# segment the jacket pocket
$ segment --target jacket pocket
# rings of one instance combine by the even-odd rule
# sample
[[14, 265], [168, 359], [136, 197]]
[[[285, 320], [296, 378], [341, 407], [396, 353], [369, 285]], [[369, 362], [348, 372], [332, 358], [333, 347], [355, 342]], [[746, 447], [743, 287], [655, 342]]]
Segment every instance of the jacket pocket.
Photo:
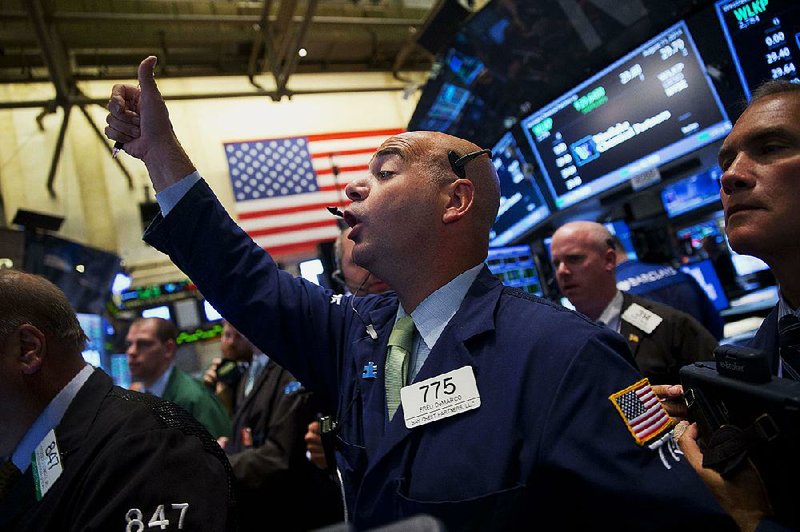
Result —
[[398, 515], [406, 517], [418, 514], [427, 514], [447, 523], [448, 530], [461, 531], [478, 531], [530, 529], [535, 524], [522, 522], [522, 509], [527, 491], [525, 485], [519, 484], [509, 488], [461, 500], [445, 501], [427, 501], [415, 499], [404, 494], [404, 480], [398, 482], [397, 496]]

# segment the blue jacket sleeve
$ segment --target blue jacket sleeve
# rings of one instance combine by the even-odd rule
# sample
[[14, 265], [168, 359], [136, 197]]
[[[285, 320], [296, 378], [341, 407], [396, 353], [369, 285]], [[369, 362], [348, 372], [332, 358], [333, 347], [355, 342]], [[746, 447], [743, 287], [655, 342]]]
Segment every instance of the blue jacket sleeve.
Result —
[[321, 395], [322, 399], [335, 406], [337, 384], [348, 323], [353, 317], [346, 299], [334, 298], [331, 292], [280, 270], [271, 257], [250, 238], [228, 215], [206, 183], [202, 179], [192, 187], [165, 218], [159, 214], [145, 233], [145, 240], [157, 249], [169, 255], [172, 261], [189, 276], [207, 300], [248, 339], [297, 377], [305, 386]]

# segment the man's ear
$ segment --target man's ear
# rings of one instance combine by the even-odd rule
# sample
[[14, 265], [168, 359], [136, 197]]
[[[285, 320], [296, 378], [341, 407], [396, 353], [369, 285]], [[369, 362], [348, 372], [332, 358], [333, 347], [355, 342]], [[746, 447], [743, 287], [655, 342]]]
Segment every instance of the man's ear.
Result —
[[611, 271], [613, 272], [616, 268], [616, 260], [617, 254], [614, 248], [607, 248], [605, 256], [605, 267], [606, 271]]
[[475, 193], [474, 185], [469, 179], [457, 179], [456, 181], [447, 186], [448, 201], [444, 210], [442, 221], [446, 224], [458, 221], [466, 215], [473, 206]]
[[46, 339], [44, 334], [35, 326], [28, 324], [24, 324], [19, 327], [17, 333], [19, 336], [19, 348], [18, 360], [24, 374], [29, 375], [34, 374], [40, 370], [43, 362], [46, 351]]
[[167, 354], [167, 358], [171, 361], [173, 360], [177, 351], [177, 345], [176, 341], [172, 339], [168, 339], [165, 343]]

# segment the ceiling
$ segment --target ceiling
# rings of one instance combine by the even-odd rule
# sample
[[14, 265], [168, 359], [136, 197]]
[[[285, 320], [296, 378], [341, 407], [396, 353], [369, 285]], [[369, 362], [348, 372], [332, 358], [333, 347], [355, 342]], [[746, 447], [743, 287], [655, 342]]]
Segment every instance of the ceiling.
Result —
[[[255, 76], [265, 73], [273, 76], [276, 89], [269, 93], [275, 99], [292, 93], [286, 86], [292, 73], [393, 71], [400, 80], [404, 71], [426, 71], [431, 67], [432, 56], [414, 43], [429, 17], [445, 1], [425, 0], [266, 0], [262, 1], [158, 0], [0, 0], [0, 83], [52, 81], [56, 87], [58, 104], [81, 103], [76, 83], [83, 80], [129, 79], [136, 76], [135, 68], [145, 55], [154, 54], [159, 57], [159, 77], [224, 76], [248, 76], [253, 82]], [[297, 52], [302, 48], [308, 52], [303, 57]]]

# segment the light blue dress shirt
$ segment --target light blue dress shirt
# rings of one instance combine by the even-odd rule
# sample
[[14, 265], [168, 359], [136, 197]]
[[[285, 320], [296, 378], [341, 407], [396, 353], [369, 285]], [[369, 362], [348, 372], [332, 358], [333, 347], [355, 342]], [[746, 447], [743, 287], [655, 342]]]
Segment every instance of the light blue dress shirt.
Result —
[[58, 426], [70, 404], [94, 371], [93, 366], [86, 364], [66, 386], [59, 391], [37, 418], [20, 441], [13, 453], [11, 459], [15, 466], [24, 473], [30, 465], [32, 456], [36, 448], [52, 429]]
[[160, 398], [163, 396], [171, 375], [174, 369], [174, 364], [170, 364], [166, 371], [154, 381], [152, 385], [144, 387], [145, 392], [156, 396]]
[[[467, 292], [477, 277], [483, 267], [482, 263], [465, 271], [424, 299], [411, 314], [412, 319], [419, 334], [415, 336], [414, 346], [409, 363], [408, 383], [413, 382], [445, 328], [460, 307]], [[398, 309], [395, 321], [408, 314], [401, 306]]]

